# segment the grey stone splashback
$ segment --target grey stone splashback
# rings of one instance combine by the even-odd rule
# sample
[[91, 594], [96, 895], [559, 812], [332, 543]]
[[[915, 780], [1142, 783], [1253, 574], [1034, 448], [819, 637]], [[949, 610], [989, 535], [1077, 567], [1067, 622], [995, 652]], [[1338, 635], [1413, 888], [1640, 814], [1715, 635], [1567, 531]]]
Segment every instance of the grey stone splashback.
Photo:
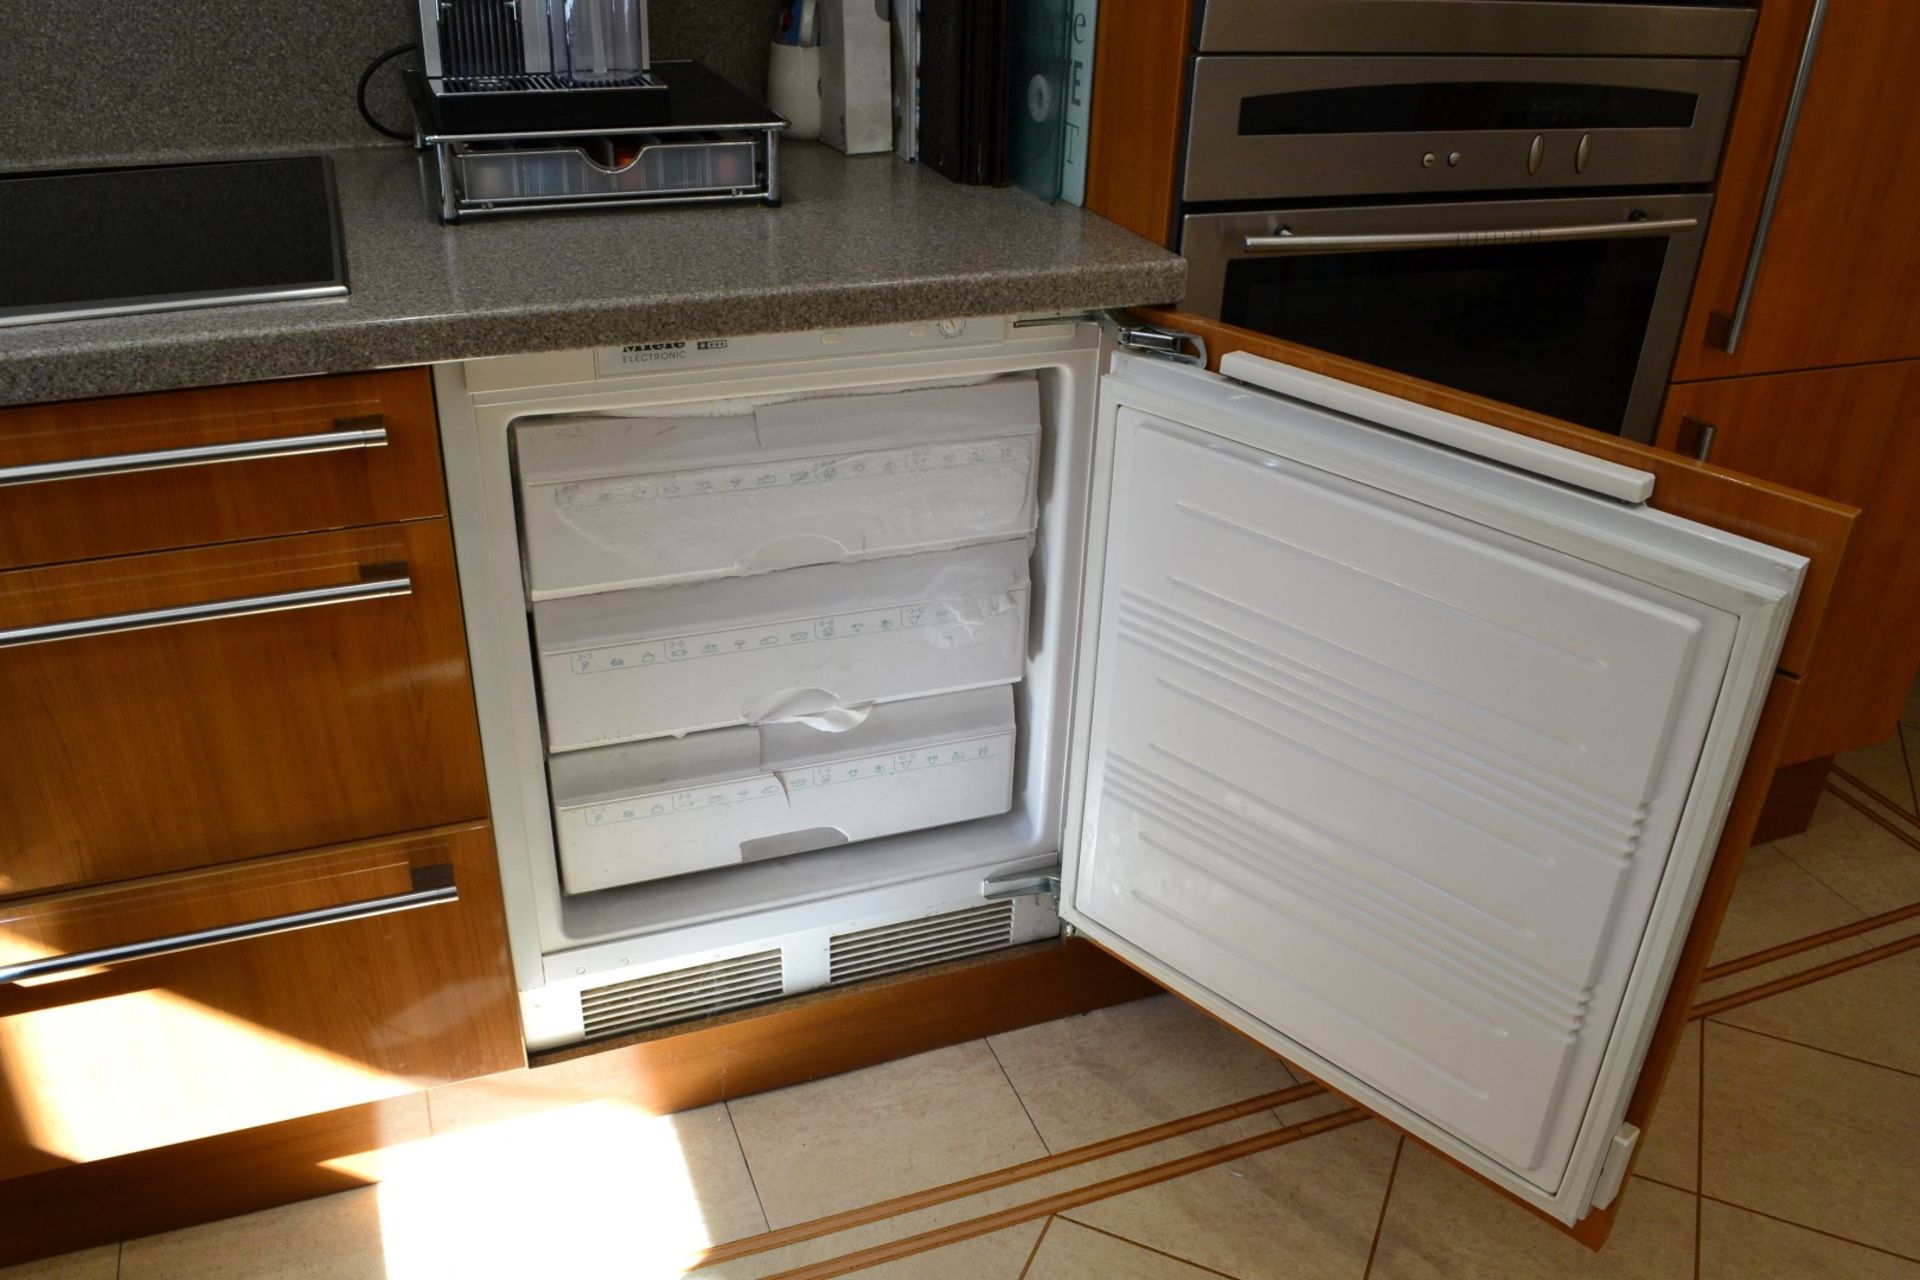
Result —
[[[149, 0], [105, 4], [92, 0], [0, 0], [0, 169], [216, 156], [378, 144], [386, 141], [365, 127], [352, 102], [357, 77], [376, 54], [415, 37], [415, 0]], [[657, 0], [649, 7], [655, 56], [698, 58], [750, 92], [763, 95], [770, 37], [779, 0]], [[371, 103], [379, 118], [403, 128], [409, 118], [394, 75], [383, 71]]]

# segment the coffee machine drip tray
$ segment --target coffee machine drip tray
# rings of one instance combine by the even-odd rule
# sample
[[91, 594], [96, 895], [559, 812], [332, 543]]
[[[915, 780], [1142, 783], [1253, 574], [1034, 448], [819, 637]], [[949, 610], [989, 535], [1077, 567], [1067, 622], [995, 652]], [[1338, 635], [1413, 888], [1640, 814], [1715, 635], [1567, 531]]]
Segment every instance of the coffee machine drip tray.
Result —
[[[487, 91], [482, 111], [465, 87], [424, 75], [408, 77], [420, 144], [432, 150], [442, 220], [449, 223], [489, 214], [649, 203], [779, 202], [777, 145], [787, 121], [698, 62], [661, 59], [647, 70], [650, 88], [557, 86], [549, 90], [522, 80]], [[480, 119], [495, 127], [473, 127]]]
[[0, 326], [262, 301], [324, 297], [348, 292], [331, 165], [323, 156], [25, 173], [0, 177]]

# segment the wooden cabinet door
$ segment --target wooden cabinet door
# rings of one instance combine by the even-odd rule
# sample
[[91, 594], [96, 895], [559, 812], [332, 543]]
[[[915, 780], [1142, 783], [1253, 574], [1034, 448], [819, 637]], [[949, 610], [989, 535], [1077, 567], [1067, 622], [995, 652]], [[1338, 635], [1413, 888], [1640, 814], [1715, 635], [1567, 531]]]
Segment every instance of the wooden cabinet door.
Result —
[[1712, 428], [1710, 460], [1720, 466], [1860, 507], [1844, 571], [1840, 574], [1805, 673], [1805, 685], [1780, 763], [1794, 763], [1885, 739], [1892, 731], [1920, 660], [1920, 540], [1911, 524], [1920, 499], [1920, 360], [1678, 385], [1670, 389], [1657, 439], [1665, 446], [1690, 451], [1708, 427]]
[[0, 897], [99, 883], [485, 817], [487, 804], [449, 533], [444, 518], [426, 521], [0, 573], [0, 739], [6, 743], [0, 791]]
[[492, 842], [486, 825], [474, 823], [110, 886], [0, 902], [0, 1179], [155, 1147], [387, 1097], [524, 1064]]
[[1790, 151], [1781, 162], [1781, 183], [1735, 354], [1725, 352], [1725, 328], [1742, 290], [1814, 0], [1767, 0], [1762, 7], [1718, 183], [1716, 206], [1672, 378], [1684, 381], [1920, 356], [1920, 239], [1912, 230], [1920, 211], [1920, 98], [1911, 81], [1920, 57], [1920, 5], [1874, 0], [1829, 0]]

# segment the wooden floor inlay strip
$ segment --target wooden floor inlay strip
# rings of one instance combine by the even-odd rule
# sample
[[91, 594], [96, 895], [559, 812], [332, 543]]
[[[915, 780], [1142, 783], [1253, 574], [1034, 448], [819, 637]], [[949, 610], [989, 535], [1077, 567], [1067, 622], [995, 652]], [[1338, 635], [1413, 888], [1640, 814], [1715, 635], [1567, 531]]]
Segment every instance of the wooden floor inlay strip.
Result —
[[1920, 934], [1915, 934], [1854, 955], [1835, 960], [1800, 973], [1791, 975], [1713, 1000], [1695, 1006], [1690, 1015], [1690, 1021], [1705, 1018], [1871, 964], [1920, 947]]
[[1773, 947], [1710, 966], [1703, 972], [1702, 981], [1708, 982], [1885, 927], [1920, 916], [1920, 901], [1900, 908], [1821, 932], [1779, 944]]
[[933, 1230], [779, 1273], [766, 1280], [825, 1280], [995, 1232], [1084, 1205], [1367, 1120], [1369, 1113], [1354, 1107], [1198, 1153]]
[[[1910, 824], [1920, 825], [1920, 815], [1916, 815], [1913, 810], [1881, 792], [1857, 776], [1836, 765], [1831, 769], [1831, 773], [1872, 798]], [[1829, 781], [1825, 788], [1830, 791], [1835, 790]]]
[[1322, 1086], [1311, 1081], [1059, 1153], [869, 1205], [714, 1246], [701, 1255], [696, 1266], [708, 1266], [813, 1239], [981, 1193], [1174, 1138], [1313, 1097], [1325, 1092]]
[[[1830, 782], [1827, 786], [1827, 791], [1911, 847], [1920, 850], [1920, 838], [1899, 826], [1859, 798], [1848, 793], [1845, 789], [1835, 786]], [[1878, 795], [1862, 784], [1855, 783], [1864, 791]]]

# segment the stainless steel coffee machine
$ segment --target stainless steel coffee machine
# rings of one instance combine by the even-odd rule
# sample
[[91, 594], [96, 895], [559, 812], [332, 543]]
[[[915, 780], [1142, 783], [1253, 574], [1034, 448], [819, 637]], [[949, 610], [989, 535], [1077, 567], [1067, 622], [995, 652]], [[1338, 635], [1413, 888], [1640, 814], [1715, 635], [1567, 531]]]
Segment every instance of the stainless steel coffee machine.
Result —
[[419, 146], [433, 149], [440, 215], [446, 223], [484, 214], [641, 203], [748, 201], [778, 204], [777, 143], [785, 120], [696, 61], [651, 59], [645, 0], [419, 0], [422, 68], [407, 75]]

